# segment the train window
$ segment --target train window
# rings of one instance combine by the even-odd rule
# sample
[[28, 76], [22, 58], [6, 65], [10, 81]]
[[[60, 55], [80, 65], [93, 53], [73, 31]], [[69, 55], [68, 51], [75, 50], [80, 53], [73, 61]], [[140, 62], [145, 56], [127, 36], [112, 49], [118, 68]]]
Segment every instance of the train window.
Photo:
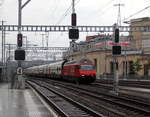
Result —
[[95, 70], [95, 66], [93, 65], [82, 65], [78, 66], [79, 68], [77, 69], [84, 70]]
[[80, 66], [78, 65], [74, 67], [77, 69], [80, 69]]
[[78, 62], [81, 63], [92, 63], [92, 61], [87, 59], [82, 59]]

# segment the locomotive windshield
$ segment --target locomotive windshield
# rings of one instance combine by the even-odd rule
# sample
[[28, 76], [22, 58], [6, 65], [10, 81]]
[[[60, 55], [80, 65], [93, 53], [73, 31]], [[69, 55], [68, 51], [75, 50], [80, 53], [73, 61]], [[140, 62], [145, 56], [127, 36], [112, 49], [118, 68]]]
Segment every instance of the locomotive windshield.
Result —
[[79, 69], [82, 70], [94, 70], [95, 68], [95, 66], [93, 65], [81, 65], [76, 67]]

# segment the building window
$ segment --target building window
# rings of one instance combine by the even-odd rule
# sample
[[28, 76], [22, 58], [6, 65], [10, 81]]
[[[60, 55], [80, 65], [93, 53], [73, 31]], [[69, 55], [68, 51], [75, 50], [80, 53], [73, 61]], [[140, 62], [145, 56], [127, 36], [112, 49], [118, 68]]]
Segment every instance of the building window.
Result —
[[145, 48], [150, 47], [150, 39], [146, 39], [142, 40], [142, 48]]

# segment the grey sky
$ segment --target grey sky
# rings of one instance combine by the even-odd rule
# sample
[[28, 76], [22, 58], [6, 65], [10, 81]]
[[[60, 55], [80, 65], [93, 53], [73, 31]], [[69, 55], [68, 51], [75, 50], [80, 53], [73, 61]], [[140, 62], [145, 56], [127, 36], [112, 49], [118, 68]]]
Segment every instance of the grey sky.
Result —
[[[116, 4], [120, 3], [126, 5], [122, 7], [121, 8], [121, 12], [122, 20], [127, 17], [136, 12], [150, 5], [150, 0], [80, 0], [80, 2], [76, 5], [76, 9], [78, 25], [112, 25], [117, 21], [118, 9], [118, 8], [113, 6]], [[69, 7], [71, 4], [71, 0], [31, 0], [31, 1], [23, 10], [23, 24], [35, 24], [39, 25], [41, 24], [50, 25], [50, 24], [54, 25], [59, 24], [61, 25], [66, 24], [70, 24], [70, 14], [72, 13], [68, 12], [65, 16], [65, 17], [61, 18], [62, 16]], [[0, 9], [0, 15], [1, 19], [7, 21], [7, 24], [17, 24], [17, 18], [18, 0], [2, 0], [0, 1], [4, 1], [3, 4]], [[68, 33], [50, 33], [49, 40], [49, 45], [52, 46], [68, 46], [69, 44], [69, 40], [67, 34]], [[33, 41], [31, 43], [37, 44], [41, 45], [41, 38], [40, 33], [34, 33], [24, 33], [24, 35], [28, 35], [29, 41]], [[16, 43], [16, 37], [14, 33], [9, 33], [7, 36], [7, 43]], [[150, 8], [137, 15], [131, 18], [145, 17], [149, 16], [150, 12]], [[87, 33], [83, 33], [84, 34], [80, 34], [80, 38], [79, 41], [85, 39], [85, 37], [84, 37]], [[88, 33], [88, 34], [88, 35], [92, 35], [92, 33]], [[27, 0], [23, 0], [24, 3]]]

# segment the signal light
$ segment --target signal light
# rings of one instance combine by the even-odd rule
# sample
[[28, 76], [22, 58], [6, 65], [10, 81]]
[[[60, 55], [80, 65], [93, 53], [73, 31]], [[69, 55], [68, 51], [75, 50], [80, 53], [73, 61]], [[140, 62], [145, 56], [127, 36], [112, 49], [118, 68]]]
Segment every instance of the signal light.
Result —
[[119, 29], [115, 29], [115, 43], [119, 43]]
[[71, 18], [71, 22], [72, 26], [76, 26], [77, 25], [76, 18], [76, 13], [72, 13]]
[[15, 50], [15, 60], [25, 60], [25, 50], [20, 49], [16, 49], [18, 50]]
[[121, 53], [121, 46], [112, 46], [112, 54], [115, 55], [120, 55]]
[[78, 39], [79, 37], [79, 30], [77, 29], [69, 29], [69, 39]]
[[22, 38], [23, 36], [20, 32], [17, 36], [17, 43], [18, 47], [22, 47]]

